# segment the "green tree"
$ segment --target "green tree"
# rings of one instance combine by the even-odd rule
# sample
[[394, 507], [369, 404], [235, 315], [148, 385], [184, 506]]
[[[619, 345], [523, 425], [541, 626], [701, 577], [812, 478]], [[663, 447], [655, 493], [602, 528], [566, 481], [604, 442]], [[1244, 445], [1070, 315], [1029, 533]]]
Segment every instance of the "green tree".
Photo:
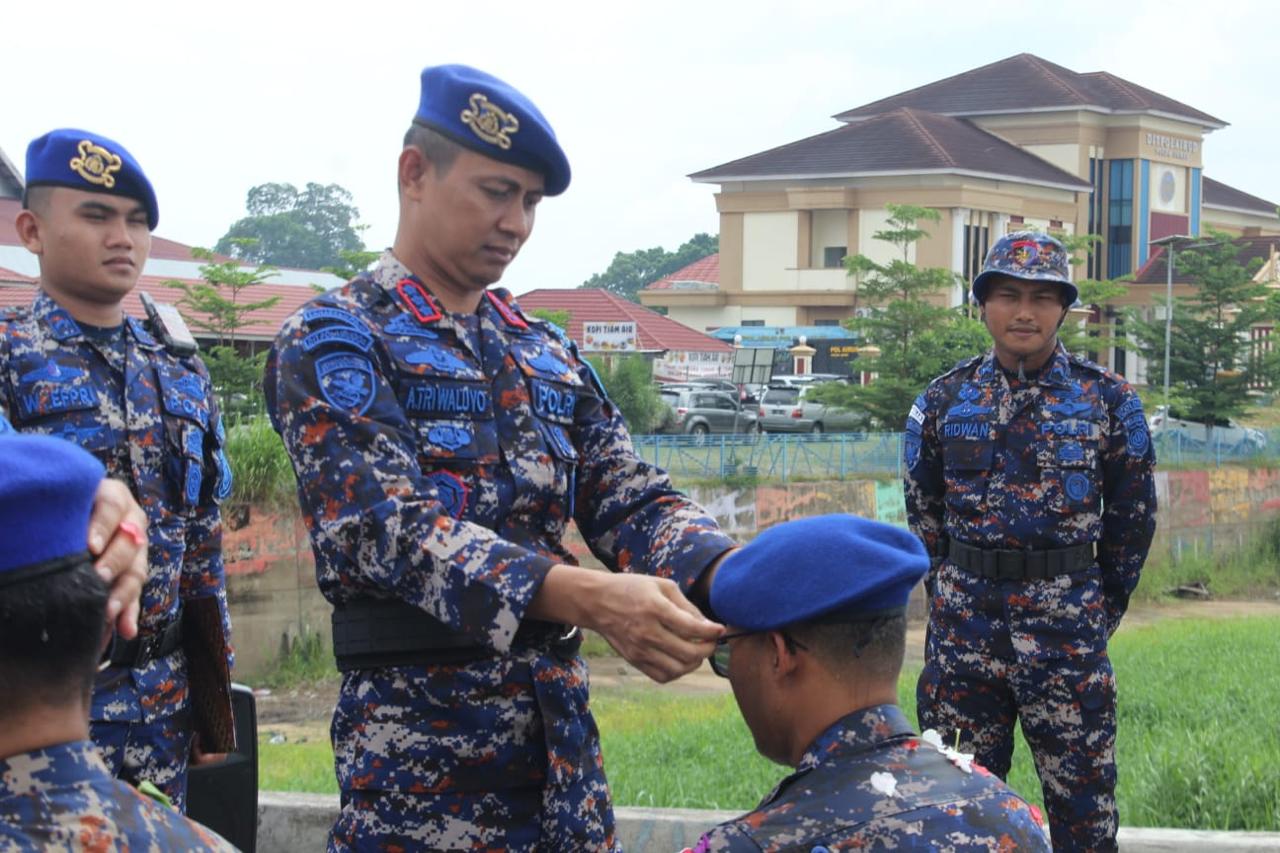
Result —
[[260, 383], [266, 356], [266, 351], [248, 357], [238, 350], [236, 344], [237, 331], [250, 323], [252, 313], [274, 306], [279, 300], [278, 296], [247, 302], [250, 290], [274, 275], [273, 267], [262, 265], [246, 272], [237, 261], [217, 262], [214, 253], [205, 248], [192, 248], [192, 256], [207, 262], [199, 267], [202, 282], [193, 283], [170, 280], [164, 284], [183, 292], [177, 303], [189, 325], [218, 340], [203, 356], [223, 412], [234, 414], [262, 410]]
[[865, 350], [853, 366], [859, 371], [877, 374], [875, 380], [865, 387], [830, 383], [810, 393], [822, 402], [865, 414], [867, 428], [899, 430], [914, 399], [931, 379], [962, 358], [977, 352], [986, 344], [981, 324], [964, 316], [963, 311], [942, 306], [936, 297], [955, 286], [955, 274], [945, 269], [921, 269], [909, 261], [911, 246], [930, 235], [921, 223], [939, 223], [941, 215], [933, 209], [916, 206], [889, 204], [888, 228], [875, 233], [873, 238], [893, 244], [902, 256], [882, 265], [860, 254], [846, 257], [845, 266], [859, 292], [865, 316], [851, 318], [845, 325], [860, 335]]
[[639, 250], [629, 253], [617, 252], [608, 268], [602, 273], [597, 273], [579, 287], [583, 288], [601, 288], [634, 302], [638, 302], [638, 291], [647, 285], [698, 260], [719, 251], [718, 237], [700, 232], [671, 253], [660, 247]]
[[248, 191], [246, 205], [248, 216], [235, 222], [215, 246], [216, 251], [248, 262], [312, 269], [343, 266], [350, 262], [342, 256], [342, 252], [362, 252], [365, 247], [359, 236], [358, 211], [349, 192], [337, 184], [308, 183], [302, 191], [287, 183], [269, 183], [253, 187]]
[[[1114, 343], [1109, 324], [1095, 321], [1091, 318], [1082, 324], [1069, 314], [1059, 331], [1059, 338], [1069, 352], [1085, 356], [1105, 350]], [[1102, 309], [1109, 302], [1127, 293], [1128, 288], [1119, 280], [1101, 280], [1085, 279], [1075, 281], [1079, 293], [1078, 301], [1085, 309]], [[1051, 234], [1064, 244], [1072, 267], [1078, 268], [1103, 239], [1097, 234], [1071, 235], [1056, 231]]]
[[653, 381], [651, 363], [641, 355], [632, 355], [621, 358], [608, 358], [592, 355], [587, 358], [598, 374], [612, 403], [619, 409], [631, 432], [635, 434], [649, 433], [662, 422], [666, 408]]
[[368, 270], [379, 257], [381, 253], [375, 251], [355, 250], [344, 250], [338, 252], [339, 262], [333, 265], [322, 267], [322, 271], [331, 273], [348, 282]]
[[[1255, 323], [1280, 321], [1280, 299], [1265, 285], [1252, 280], [1262, 260], [1256, 259], [1248, 266], [1239, 263], [1239, 248], [1227, 234], [1214, 231], [1202, 243], [1176, 253], [1177, 276], [1195, 283], [1194, 294], [1175, 298], [1171, 340], [1170, 381], [1183, 416], [1212, 427], [1216, 421], [1242, 414], [1250, 406], [1249, 387], [1257, 382], [1273, 387], [1280, 379], [1280, 359], [1255, 353], [1248, 332]], [[1148, 362], [1148, 376], [1162, 378], [1164, 369], [1165, 319], [1146, 320], [1136, 309], [1128, 310], [1128, 328]]]
[[538, 309], [534, 309], [529, 312], [532, 316], [554, 324], [567, 334], [568, 327], [571, 321], [571, 313], [566, 310]]

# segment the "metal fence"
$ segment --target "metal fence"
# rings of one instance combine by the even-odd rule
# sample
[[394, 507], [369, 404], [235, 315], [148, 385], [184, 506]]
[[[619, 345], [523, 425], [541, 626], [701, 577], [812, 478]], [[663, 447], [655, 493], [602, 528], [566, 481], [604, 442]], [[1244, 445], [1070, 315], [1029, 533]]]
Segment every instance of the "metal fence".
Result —
[[[783, 482], [798, 479], [839, 479], [858, 476], [902, 477], [902, 433], [829, 433], [819, 434], [714, 435], [708, 436], [659, 435], [633, 435], [633, 442], [640, 456], [675, 475], [712, 479], [739, 476], [751, 476]], [[1227, 464], [1257, 464], [1274, 461], [1280, 454], [1280, 429], [1268, 431], [1265, 442], [1196, 441], [1176, 432], [1154, 437], [1158, 463], [1162, 465], [1212, 467]]]

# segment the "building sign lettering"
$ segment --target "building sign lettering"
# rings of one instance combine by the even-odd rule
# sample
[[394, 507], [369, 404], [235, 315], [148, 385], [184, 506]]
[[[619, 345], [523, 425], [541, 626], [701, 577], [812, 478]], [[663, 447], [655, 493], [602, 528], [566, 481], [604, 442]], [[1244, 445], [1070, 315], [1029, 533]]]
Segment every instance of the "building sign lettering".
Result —
[[1200, 141], [1156, 133], [1148, 132], [1145, 136], [1146, 145], [1150, 147], [1155, 156], [1182, 161], [1190, 161], [1197, 157], [1200, 147]]

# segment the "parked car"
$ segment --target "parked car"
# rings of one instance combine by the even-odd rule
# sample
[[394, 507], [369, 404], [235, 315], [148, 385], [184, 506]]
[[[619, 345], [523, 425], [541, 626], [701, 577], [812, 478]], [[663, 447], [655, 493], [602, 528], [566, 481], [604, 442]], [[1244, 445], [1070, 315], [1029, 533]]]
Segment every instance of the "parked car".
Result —
[[1149, 423], [1153, 439], [1168, 436], [1165, 441], [1176, 440], [1191, 448], [1206, 447], [1245, 453], [1253, 453], [1265, 450], [1267, 445], [1267, 434], [1258, 429], [1244, 426], [1229, 418], [1216, 418], [1211, 431], [1204, 423], [1177, 417], [1180, 413], [1175, 410], [1170, 418], [1165, 406], [1161, 406], [1150, 416]]
[[743, 404], [753, 404], [758, 402], [758, 398], [747, 385], [724, 379], [692, 379], [681, 382], [663, 383], [659, 389], [674, 388], [702, 388], [716, 390], [729, 394]]
[[663, 434], [686, 434], [696, 436], [706, 436], [710, 434], [754, 434], [759, 431], [757, 415], [753, 408], [740, 406], [732, 395], [721, 391], [699, 387], [662, 386], [660, 396], [671, 412], [656, 431]]
[[795, 385], [771, 385], [765, 392], [761, 400], [758, 413], [760, 430], [764, 432], [802, 432], [821, 433], [829, 431], [845, 431], [859, 429], [860, 419], [855, 412], [833, 408], [808, 399], [812, 391], [823, 383], [806, 383]]

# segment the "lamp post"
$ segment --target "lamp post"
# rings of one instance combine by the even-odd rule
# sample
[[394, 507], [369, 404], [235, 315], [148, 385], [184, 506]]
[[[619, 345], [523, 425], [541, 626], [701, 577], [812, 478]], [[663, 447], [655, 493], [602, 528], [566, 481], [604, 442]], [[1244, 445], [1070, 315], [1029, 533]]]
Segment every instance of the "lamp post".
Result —
[[1186, 235], [1171, 235], [1151, 241], [1150, 245], [1167, 247], [1168, 255], [1166, 262], [1167, 280], [1166, 299], [1165, 345], [1163, 369], [1163, 389], [1165, 417], [1170, 417], [1169, 408], [1171, 337], [1173, 305], [1172, 285], [1177, 246], [1186, 246], [1197, 238]]

